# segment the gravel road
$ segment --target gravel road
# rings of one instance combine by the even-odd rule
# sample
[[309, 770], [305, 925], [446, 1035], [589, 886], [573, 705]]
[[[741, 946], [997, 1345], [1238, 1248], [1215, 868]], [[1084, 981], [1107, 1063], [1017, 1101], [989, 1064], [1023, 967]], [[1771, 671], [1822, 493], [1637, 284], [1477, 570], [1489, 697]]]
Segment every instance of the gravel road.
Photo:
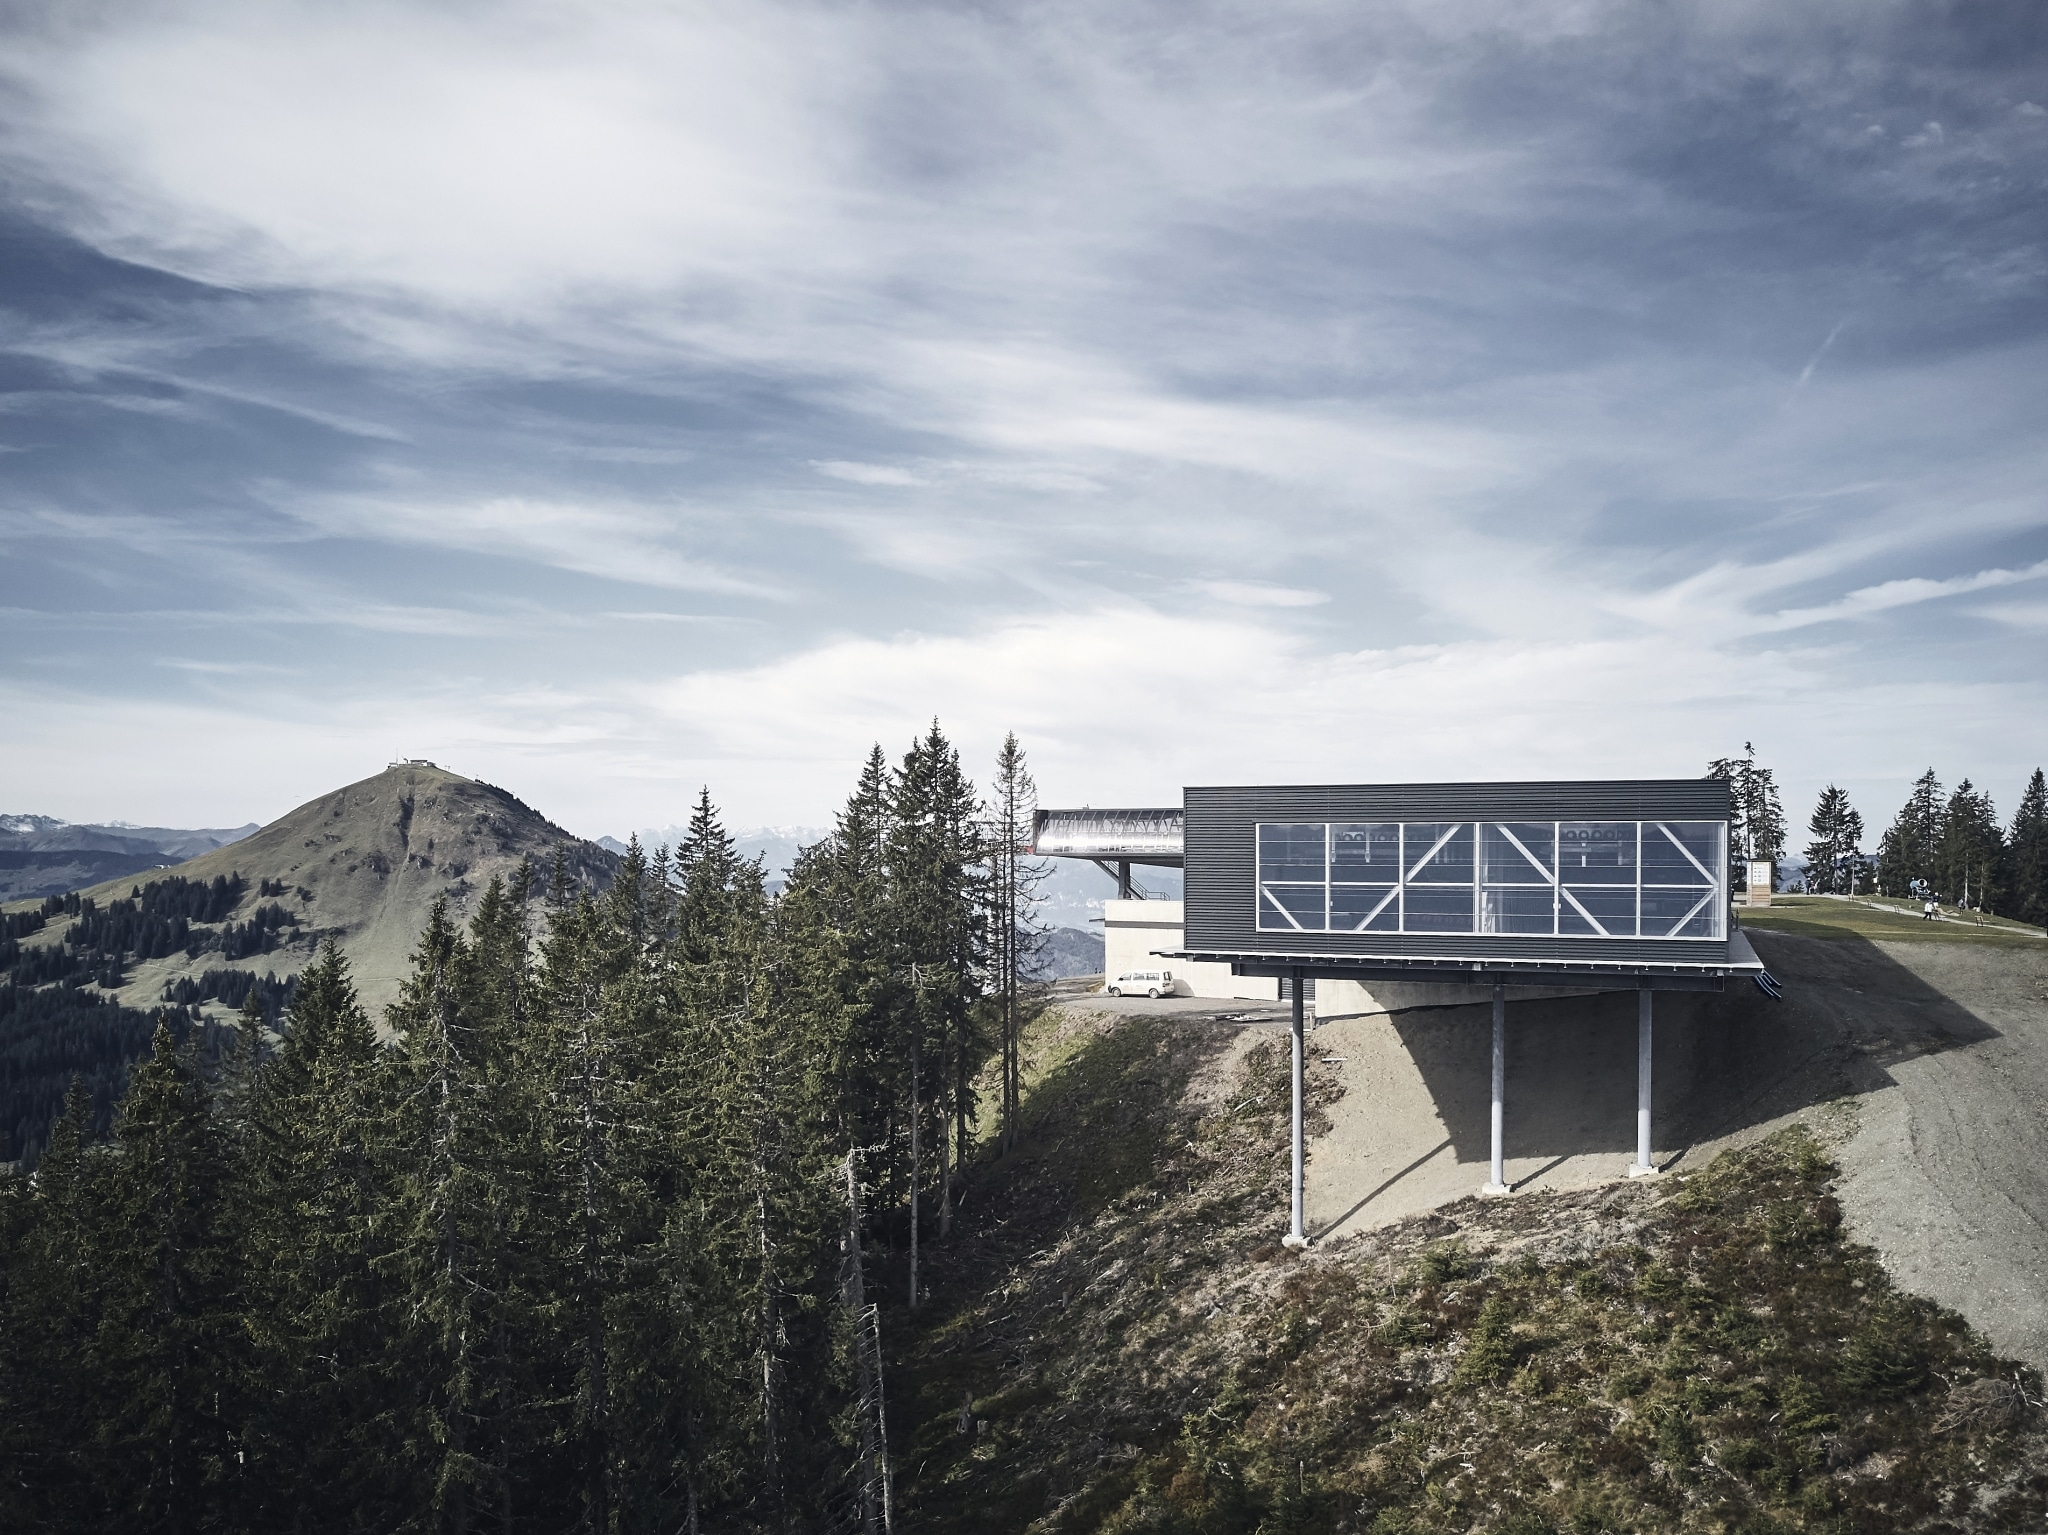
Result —
[[[1861, 1096], [1858, 1131], [1839, 1153], [1845, 1175], [1840, 1196], [1853, 1233], [1881, 1251], [1887, 1267], [1903, 1285], [1962, 1312], [2003, 1351], [2048, 1372], [2048, 943], [2039, 951], [1938, 944], [1880, 944], [1884, 954], [1993, 1032], [1946, 1049], [1915, 1050], [1884, 1065], [1891, 1082]], [[1867, 1052], [1881, 1057], [1890, 1042], [1867, 1037], [1858, 1041]]]

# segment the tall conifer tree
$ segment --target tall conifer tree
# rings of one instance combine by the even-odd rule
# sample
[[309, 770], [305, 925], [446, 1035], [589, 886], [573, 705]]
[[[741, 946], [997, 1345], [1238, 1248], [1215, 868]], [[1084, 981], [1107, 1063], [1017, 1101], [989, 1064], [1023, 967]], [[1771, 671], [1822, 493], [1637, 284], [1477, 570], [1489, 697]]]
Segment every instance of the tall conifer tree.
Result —
[[150, 1057], [136, 1068], [116, 1122], [117, 1155], [109, 1161], [99, 1258], [106, 1278], [94, 1363], [104, 1395], [97, 1438], [108, 1516], [103, 1527], [199, 1531], [237, 1522], [242, 1470], [237, 1432], [246, 1384], [242, 1321], [247, 1305], [242, 1252], [231, 1224], [228, 1161], [196, 1041], [180, 1047], [166, 1022], [159, 1021]]
[[0, 1291], [0, 1368], [6, 1384], [6, 1476], [0, 1478], [0, 1528], [64, 1530], [112, 1520], [111, 1494], [99, 1460], [113, 1406], [101, 1348], [112, 1269], [102, 1250], [109, 1237], [108, 1177], [114, 1152], [92, 1143], [93, 1105], [81, 1080], [75, 1077], [33, 1178], [5, 1176], [5, 1286]]
[[1877, 876], [1881, 892], [1894, 896], [1910, 896], [1917, 881], [1936, 882], [1942, 815], [1942, 788], [1931, 766], [1914, 784], [1907, 801], [1880, 841]]
[[1707, 778], [1727, 780], [1731, 785], [1734, 817], [1730, 829], [1731, 883], [1739, 889], [1746, 880], [1745, 862], [1765, 859], [1775, 863], [1783, 859], [1787, 827], [1772, 769], [1757, 765], [1754, 743], [1745, 742], [1744, 753], [1740, 758], [1717, 759], [1708, 766]]
[[1021, 1033], [1032, 1001], [1028, 978], [1044, 939], [1032, 908], [1045, 868], [1025, 853], [1035, 830], [1036, 788], [1015, 733], [1008, 733], [998, 753], [991, 793], [989, 845], [989, 946], [1000, 1042], [1000, 1105], [1001, 1145], [1006, 1152], [1014, 1147], [1021, 1105]]
[[2007, 841], [2009, 914], [2024, 922], [2048, 925], [2048, 786], [2041, 768], [2034, 769], [2017, 808]]
[[1936, 858], [1936, 885], [1952, 899], [1970, 909], [1995, 910], [2001, 903], [2005, 853], [2002, 831], [1989, 793], [1976, 790], [1967, 777], [1957, 786], [1942, 814]]
[[[969, 1087], [982, 1055], [974, 1005], [984, 977], [986, 925], [984, 855], [980, 807], [957, 753], [936, 722], [906, 755], [894, 779], [894, 816], [887, 852], [891, 878], [890, 926], [899, 948], [897, 964], [909, 972], [910, 998], [905, 1014], [912, 1159], [917, 1164], [927, 1129], [936, 1130], [941, 1226], [951, 1224], [952, 1173], [974, 1112]], [[925, 1176], [921, 1166], [912, 1167], [911, 1197], [915, 1211]], [[916, 1214], [912, 1216], [912, 1240], [918, 1237]]]
[[328, 1517], [338, 1506], [358, 1509], [365, 1520], [396, 1514], [406, 1495], [391, 1493], [406, 1458], [385, 1410], [393, 1405], [394, 1375], [404, 1367], [391, 1356], [389, 1326], [396, 1297], [383, 1261], [390, 1248], [384, 1217], [391, 1192], [387, 1104], [382, 1094], [382, 1047], [358, 998], [346, 959], [330, 936], [305, 972], [282, 1022], [283, 1042], [248, 1087], [246, 1105], [247, 1227], [254, 1260], [250, 1317], [269, 1409], [252, 1424], [250, 1453], [255, 1477], [295, 1522]]
[[1807, 891], [1825, 894], [1848, 894], [1856, 888], [1861, 874], [1862, 858], [1860, 847], [1864, 829], [1861, 816], [1852, 806], [1845, 791], [1830, 783], [1822, 792], [1808, 825], [1812, 840], [1805, 850]]

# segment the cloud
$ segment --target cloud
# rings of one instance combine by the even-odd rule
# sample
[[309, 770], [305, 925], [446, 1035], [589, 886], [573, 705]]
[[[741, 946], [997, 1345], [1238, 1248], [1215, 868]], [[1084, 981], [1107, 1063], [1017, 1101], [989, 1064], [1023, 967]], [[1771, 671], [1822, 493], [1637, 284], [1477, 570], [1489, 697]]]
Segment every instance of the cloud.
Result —
[[1246, 607], [1295, 608], [1316, 606], [1330, 601], [1329, 593], [1260, 582], [1207, 579], [1184, 582], [1183, 589], [1219, 602]]
[[747, 598], [777, 599], [786, 592], [763, 581], [734, 575], [689, 552], [693, 518], [681, 510], [618, 503], [550, 502], [517, 497], [502, 497], [470, 502], [446, 501], [415, 503], [390, 499], [354, 498], [303, 509], [328, 532], [363, 535], [541, 562], [554, 568], [626, 583]]
[[288, 673], [289, 668], [253, 661], [228, 662], [174, 658], [160, 658], [152, 664], [207, 676], [247, 676]]
[[[1902, 772], [1895, 720], [1928, 708], [1933, 692], [1917, 682], [1845, 680], [1828, 652], [1777, 651], [1741, 656], [1667, 637], [1577, 643], [1483, 642], [1331, 652], [1251, 617], [1169, 614], [1131, 603], [960, 634], [838, 639], [759, 667], [691, 672], [653, 688], [648, 700], [690, 743], [678, 749], [713, 786], [733, 783], [743, 805], [798, 802], [797, 784], [835, 779], [843, 793], [869, 740], [898, 752], [935, 712], [976, 764], [1013, 728], [1027, 745], [1048, 803], [1171, 798], [1184, 783], [1400, 781], [1437, 778], [1690, 776], [1748, 731], [1770, 741], [1781, 762], [1827, 766], [1789, 772], [1788, 795], [1797, 800], [1828, 775], [1859, 785]], [[1977, 683], [1956, 688], [1946, 708], [1957, 732], [1946, 748], [1988, 765], [1979, 777], [2023, 771], [1996, 715], [2029, 693], [2025, 685]]]
[[488, 305], [604, 284], [640, 289], [734, 275], [812, 231], [806, 207], [828, 199], [837, 164], [832, 140], [816, 136], [805, 93], [831, 94], [834, 56], [855, 67], [861, 38], [825, 15], [756, 14], [752, 24], [708, 10], [499, 8], [491, 18], [401, 5], [227, 5], [127, 16], [121, 25], [20, 47], [15, 66], [43, 107], [35, 152], [48, 174], [70, 180], [93, 167], [127, 203], [99, 210], [107, 236], [234, 282], [380, 284]]
[[812, 467], [824, 475], [862, 485], [877, 486], [917, 486], [929, 483], [920, 476], [900, 467], [835, 460], [813, 462]]
[[[110, 718], [200, 744], [274, 728], [333, 746], [327, 723], [294, 706], [229, 718], [198, 684], [258, 654], [372, 734], [389, 714], [427, 755], [472, 760], [611, 829], [678, 818], [681, 777], [724, 783], [754, 821], [817, 820], [869, 738], [898, 742], [937, 709], [978, 744], [1013, 723], [1080, 798], [1212, 777], [1659, 769], [1757, 738], [1798, 776], [1893, 771], [1891, 740], [1954, 742], [1989, 767], [2048, 749], [2044, 685], [1988, 666], [1969, 612], [2031, 634], [2027, 600], [1990, 601], [2048, 554], [2036, 416], [2048, 365], [2039, 113], [1983, 105], [2044, 100], [2039, 63], [1894, 5], [1846, 41], [1828, 4], [1667, 12], [1622, 5], [1047, 7], [406, 5], [223, 1], [17, 18], [0, 99], [11, 246], [7, 321], [23, 383], [6, 399], [0, 618], [20, 678], [69, 677]], [[329, 760], [284, 749], [212, 765], [267, 795], [259, 768]], [[33, 692], [28, 739], [54, 744], [70, 707]], [[1132, 732], [1133, 700], [1171, 723]]]
[[1944, 579], [1908, 578], [1889, 581], [1855, 590], [1834, 602], [1817, 607], [1783, 611], [1755, 625], [1758, 629], [1776, 632], [1839, 620], [1860, 617], [1908, 606], [2048, 577], [2048, 559], [2023, 568], [1983, 570], [1972, 575]]
[[1996, 603], [1974, 606], [1966, 610], [1974, 616], [2019, 629], [2028, 630], [2048, 629], [2048, 599], [2029, 603]]
[[1794, 388], [1802, 388], [1810, 381], [1817, 366], [1837, 339], [1847, 322], [1847, 320], [1837, 322], [1802, 369]]

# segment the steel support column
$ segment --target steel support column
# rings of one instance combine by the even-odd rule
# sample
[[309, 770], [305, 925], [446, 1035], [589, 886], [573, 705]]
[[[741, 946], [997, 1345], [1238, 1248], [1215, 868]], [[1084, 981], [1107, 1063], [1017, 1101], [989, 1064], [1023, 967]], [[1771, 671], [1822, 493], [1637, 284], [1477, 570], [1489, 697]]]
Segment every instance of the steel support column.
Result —
[[1305, 1035], [1304, 980], [1301, 970], [1295, 970], [1291, 975], [1292, 1005], [1291, 1032], [1292, 1064], [1291, 1144], [1292, 1148], [1291, 1203], [1291, 1229], [1282, 1242], [1291, 1248], [1308, 1245], [1304, 1222], [1305, 1141], [1304, 1134], [1305, 1061]]
[[1646, 982], [1639, 988], [1637, 1149], [1636, 1160], [1627, 1170], [1630, 1177], [1655, 1175], [1658, 1170], [1652, 1159], [1652, 1066], [1653, 1044], [1653, 991]]
[[1504, 1124], [1505, 1034], [1504, 989], [1500, 984], [1492, 988], [1491, 1152], [1490, 1179], [1480, 1192], [1489, 1195], [1499, 1195], [1511, 1192], [1504, 1178]]

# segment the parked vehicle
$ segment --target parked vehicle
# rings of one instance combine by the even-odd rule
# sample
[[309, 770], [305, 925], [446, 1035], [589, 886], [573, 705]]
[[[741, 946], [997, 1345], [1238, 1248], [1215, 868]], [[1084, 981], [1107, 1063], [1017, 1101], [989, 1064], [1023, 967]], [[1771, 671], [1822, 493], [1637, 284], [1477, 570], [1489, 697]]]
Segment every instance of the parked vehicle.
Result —
[[1118, 976], [1108, 983], [1106, 990], [1111, 997], [1141, 994], [1153, 998], [1171, 994], [1173, 989], [1173, 978], [1170, 971], [1150, 971], [1127, 972]]

